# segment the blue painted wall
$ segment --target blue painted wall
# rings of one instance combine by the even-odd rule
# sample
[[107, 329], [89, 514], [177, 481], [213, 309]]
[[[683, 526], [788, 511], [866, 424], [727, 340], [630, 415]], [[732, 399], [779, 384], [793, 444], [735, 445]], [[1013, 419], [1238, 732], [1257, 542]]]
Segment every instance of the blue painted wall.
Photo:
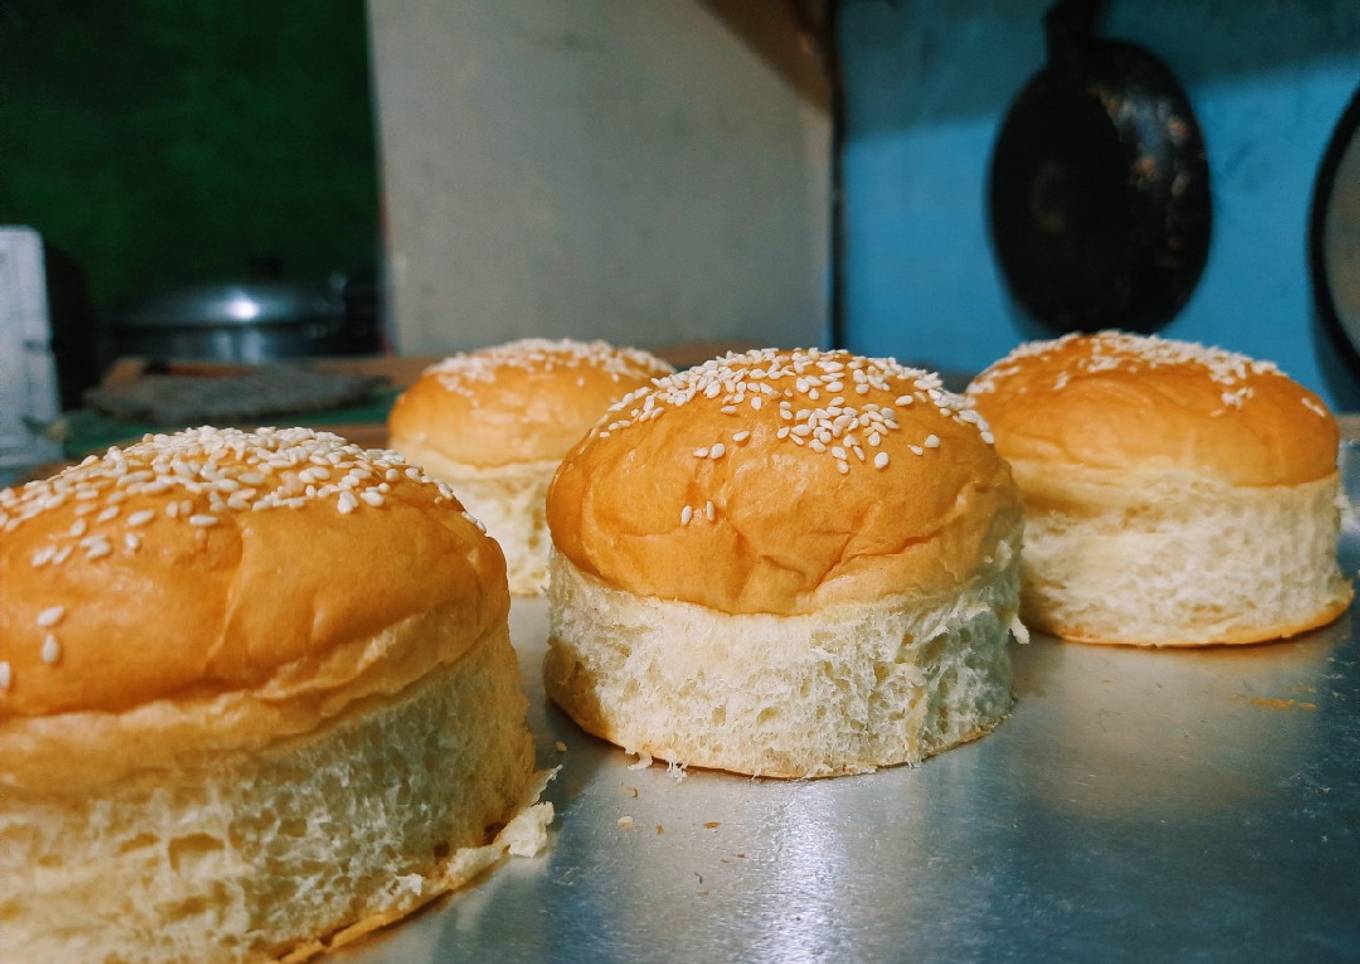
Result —
[[[1053, 336], [1012, 303], [992, 254], [986, 217], [986, 182], [992, 146], [1005, 110], [1028, 78], [1044, 61], [1042, 15], [1050, 4], [1028, 0], [842, 0], [840, 43], [846, 83], [847, 123], [843, 161], [845, 256], [843, 267], [846, 340], [857, 351], [892, 354], [947, 370], [977, 371], [1022, 340]], [[1199, 115], [1208, 150], [1215, 207], [1211, 255], [1193, 299], [1161, 334], [1217, 344], [1277, 361], [1299, 380], [1345, 408], [1360, 405], [1360, 384], [1340, 366], [1314, 317], [1306, 251], [1308, 212], [1315, 173], [1333, 127], [1360, 81], [1360, 4], [1353, 0], [1114, 0], [1101, 32], [1144, 45], [1168, 62], [1186, 88]]]

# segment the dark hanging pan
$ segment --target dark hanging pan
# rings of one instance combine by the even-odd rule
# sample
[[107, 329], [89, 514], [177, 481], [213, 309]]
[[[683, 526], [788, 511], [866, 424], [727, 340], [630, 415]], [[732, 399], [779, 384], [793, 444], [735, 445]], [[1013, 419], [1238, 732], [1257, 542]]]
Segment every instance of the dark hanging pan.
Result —
[[990, 210], [994, 246], [1013, 295], [1034, 317], [1059, 330], [1092, 330], [1111, 327], [1151, 332], [1169, 321], [1189, 299], [1206, 261], [1211, 230], [1209, 175], [1202, 136], [1187, 96], [1167, 67], [1150, 53], [1131, 44], [1095, 37], [1093, 25], [1102, 5], [1092, 0], [1063, 0], [1046, 14], [1047, 66], [1031, 79], [1008, 112], [991, 159]]

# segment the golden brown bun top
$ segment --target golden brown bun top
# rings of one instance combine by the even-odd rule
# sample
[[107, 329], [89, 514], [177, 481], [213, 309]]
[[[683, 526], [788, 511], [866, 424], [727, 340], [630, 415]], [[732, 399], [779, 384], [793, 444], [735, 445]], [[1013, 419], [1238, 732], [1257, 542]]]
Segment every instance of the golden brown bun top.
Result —
[[1334, 473], [1339, 435], [1335, 420], [1320, 398], [1280, 372], [1272, 363], [1192, 343], [1111, 332], [1024, 344], [976, 378], [968, 392], [992, 426], [1000, 453], [1009, 460], [1135, 472], [1186, 471], [1238, 486], [1299, 485]]
[[0, 721], [80, 710], [122, 711], [162, 698], [189, 698], [245, 690], [267, 690], [275, 696], [333, 688], [358, 670], [339, 651], [402, 620], [441, 606], [482, 627], [504, 617], [508, 601], [501, 551], [444, 487], [404, 464], [396, 453], [360, 449], [335, 436], [302, 429], [243, 431], [202, 428], [112, 449], [48, 479], [0, 493]]
[[674, 371], [669, 364], [647, 352], [593, 341], [526, 339], [453, 356], [428, 369], [397, 401], [389, 417], [390, 442], [396, 450], [432, 450], [455, 462], [483, 468], [526, 462], [558, 461], [615, 401], [659, 376]]
[[840, 602], [869, 602], [897, 594], [949, 591], [1001, 560], [994, 557], [998, 541], [1011, 533], [1018, 517], [1016, 495], [1006, 466], [988, 442], [987, 429], [963, 398], [943, 391], [937, 375], [847, 353], [768, 349], [726, 356], [661, 380], [621, 401], [564, 459], [548, 496], [548, 520], [556, 548], [578, 567], [614, 587], [645, 596], [692, 602], [730, 613], [804, 614]]

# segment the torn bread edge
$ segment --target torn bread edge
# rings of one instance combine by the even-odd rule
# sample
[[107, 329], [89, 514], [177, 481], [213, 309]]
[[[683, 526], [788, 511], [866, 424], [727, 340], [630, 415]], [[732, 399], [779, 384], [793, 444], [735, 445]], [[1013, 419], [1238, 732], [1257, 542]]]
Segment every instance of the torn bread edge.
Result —
[[412, 874], [394, 877], [387, 886], [393, 900], [386, 909], [347, 926], [326, 937], [298, 945], [277, 959], [281, 964], [296, 964], [353, 942], [409, 915], [440, 896], [458, 889], [507, 856], [532, 857], [542, 852], [548, 841], [548, 828], [554, 818], [554, 804], [540, 799], [548, 784], [560, 770], [560, 766], [536, 772], [519, 810], [490, 843], [480, 846], [462, 848], [452, 853], [440, 868], [430, 875]]

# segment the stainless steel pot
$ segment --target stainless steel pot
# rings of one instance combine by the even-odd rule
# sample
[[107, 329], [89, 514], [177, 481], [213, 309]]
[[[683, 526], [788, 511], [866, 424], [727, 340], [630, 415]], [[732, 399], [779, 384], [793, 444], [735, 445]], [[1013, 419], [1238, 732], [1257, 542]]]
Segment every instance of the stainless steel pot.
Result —
[[379, 341], [373, 311], [355, 304], [356, 295], [344, 277], [337, 276], [325, 284], [267, 282], [189, 286], [147, 298], [130, 306], [113, 320], [111, 332], [117, 354], [163, 358], [256, 363], [312, 356], [356, 354], [378, 351]]

